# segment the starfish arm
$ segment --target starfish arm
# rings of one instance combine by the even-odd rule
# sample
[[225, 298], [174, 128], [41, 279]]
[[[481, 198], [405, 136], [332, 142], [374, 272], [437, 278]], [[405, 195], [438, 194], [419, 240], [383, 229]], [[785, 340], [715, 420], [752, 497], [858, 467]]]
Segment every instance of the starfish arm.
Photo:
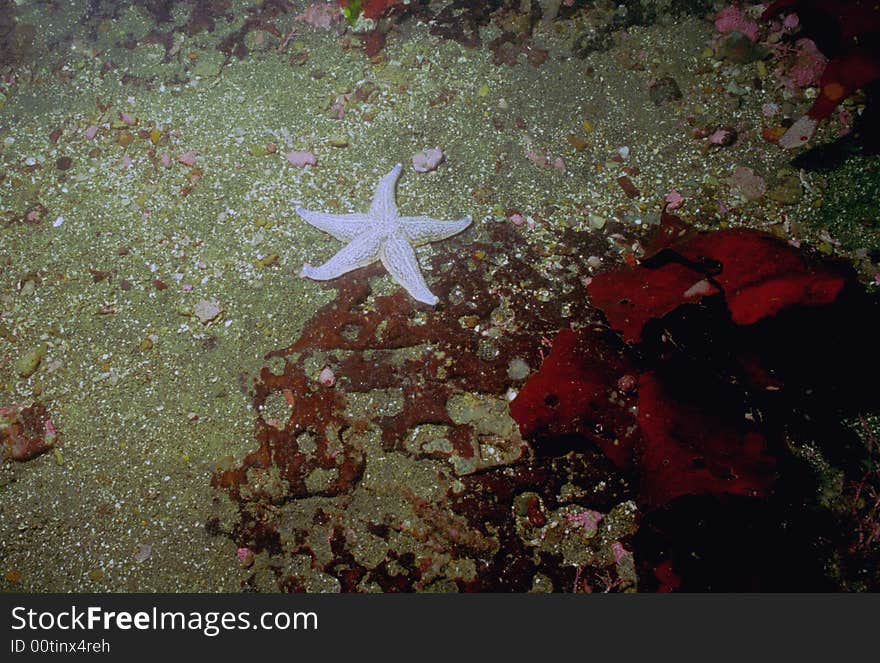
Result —
[[391, 171], [382, 178], [378, 186], [374, 195], [369, 214], [373, 218], [385, 219], [394, 218], [398, 215], [395, 197], [395, 187], [402, 169], [402, 164], [398, 163]]
[[307, 263], [303, 266], [300, 276], [317, 280], [330, 280], [355, 269], [365, 266], [375, 261], [379, 256], [383, 236], [378, 233], [365, 232], [355, 238], [325, 263], [317, 267], [313, 267]]
[[462, 231], [470, 225], [472, 220], [470, 215], [462, 219], [450, 221], [434, 219], [429, 217], [400, 217], [398, 222], [411, 242], [416, 245], [445, 239]]
[[439, 300], [429, 289], [421, 273], [415, 253], [410, 243], [400, 233], [394, 233], [385, 241], [380, 252], [381, 261], [394, 280], [405, 289], [415, 300], [434, 306]]
[[331, 235], [338, 240], [347, 242], [363, 232], [368, 227], [369, 215], [360, 213], [346, 214], [332, 214], [306, 209], [298, 206], [295, 210], [298, 215], [311, 225]]

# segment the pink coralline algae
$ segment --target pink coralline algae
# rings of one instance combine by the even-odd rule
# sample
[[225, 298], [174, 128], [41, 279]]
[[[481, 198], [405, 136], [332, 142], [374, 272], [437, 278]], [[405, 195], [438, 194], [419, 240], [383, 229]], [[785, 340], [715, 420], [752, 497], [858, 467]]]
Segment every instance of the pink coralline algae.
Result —
[[334, 3], [327, 2], [325, 3], [316, 3], [308, 6], [304, 12], [296, 16], [296, 20], [303, 22], [314, 27], [325, 29], [330, 29], [334, 23], [338, 22], [344, 17], [338, 5]]
[[292, 166], [299, 167], [304, 167], [308, 165], [313, 166], [317, 164], [316, 158], [312, 152], [308, 151], [293, 151], [285, 154], [285, 157]]
[[598, 527], [598, 523], [603, 519], [603, 515], [595, 510], [586, 510], [568, 514], [566, 518], [569, 523], [581, 527], [588, 534], [594, 534]]
[[730, 6], [721, 10], [716, 17], [715, 22], [715, 28], [724, 35], [733, 32], [739, 32], [745, 36], [753, 42], [757, 41], [758, 37], [758, 26], [756, 22], [750, 19], [736, 6]]
[[800, 88], [818, 84], [829, 60], [818, 50], [816, 44], [810, 39], [804, 38], [799, 40], [795, 43], [796, 59], [788, 74], [788, 79], [793, 86]]
[[625, 548], [619, 541], [615, 541], [611, 546], [611, 550], [614, 557], [616, 563], [620, 563], [624, 559], [632, 557], [632, 553]]
[[789, 30], [794, 30], [800, 23], [799, 17], [793, 13], [785, 16], [783, 20], [783, 27]]

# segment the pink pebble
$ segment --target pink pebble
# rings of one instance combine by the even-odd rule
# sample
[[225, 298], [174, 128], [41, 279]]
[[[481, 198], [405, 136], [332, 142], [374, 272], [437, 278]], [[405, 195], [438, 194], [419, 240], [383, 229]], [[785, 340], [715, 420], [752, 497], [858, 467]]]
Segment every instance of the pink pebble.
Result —
[[519, 213], [514, 213], [509, 216], [509, 220], [515, 225], [520, 226], [525, 223], [525, 218]]
[[161, 162], [165, 168], [167, 168], [171, 166], [171, 158], [169, 154], [167, 153], [163, 153], [161, 157]]
[[619, 378], [617, 382], [617, 386], [619, 390], [625, 393], [631, 392], [637, 385], [637, 378], [630, 374], [625, 374]]
[[787, 29], [792, 30], [799, 25], [799, 18], [797, 14], [793, 13], [785, 16], [783, 20], [783, 26]]
[[564, 159], [561, 157], [556, 157], [553, 162], [553, 168], [560, 172], [566, 172], [567, 168]]
[[188, 292], [192, 291], [193, 287], [193, 285], [189, 283], [183, 283], [181, 287], [184, 292]]
[[445, 156], [442, 150], [438, 148], [434, 148], [421, 151], [414, 155], [412, 159], [413, 169], [418, 172], [427, 172], [435, 170], [444, 160]]
[[779, 108], [778, 104], [771, 102], [762, 104], [762, 112], [765, 117], [771, 117], [775, 115], [779, 112]]
[[666, 196], [664, 200], [667, 204], [667, 209], [672, 210], [678, 209], [683, 203], [684, 199], [682, 194], [675, 189], [672, 189]]
[[709, 137], [709, 143], [716, 145], [723, 145], [729, 138], [730, 134], [730, 130], [725, 128], [721, 128], [712, 133]]
[[241, 547], [237, 549], [237, 556], [240, 561], [244, 562], [248, 557], [251, 554], [249, 548], [245, 547]]
[[85, 131], [85, 135], [88, 140], [94, 139], [98, 131], [98, 127], [95, 125], [90, 125]]
[[290, 164], [296, 167], [304, 167], [308, 165], [313, 166], [317, 164], [316, 158], [312, 152], [308, 151], [293, 151], [285, 154], [285, 157]]
[[335, 376], [333, 372], [329, 367], [324, 367], [319, 376], [319, 383], [324, 386], [329, 387], [334, 385], [336, 380]]
[[190, 150], [179, 155], [177, 159], [182, 164], [189, 166], [194, 166], [196, 162], [196, 151]]
[[541, 154], [533, 150], [526, 150], [526, 156], [530, 161], [536, 165], [541, 167], [545, 167], [549, 168], [551, 164], [549, 157]]
[[134, 124], [134, 120], [129, 114], [125, 113], [121, 113], [120, 118], [125, 124], [130, 125]]

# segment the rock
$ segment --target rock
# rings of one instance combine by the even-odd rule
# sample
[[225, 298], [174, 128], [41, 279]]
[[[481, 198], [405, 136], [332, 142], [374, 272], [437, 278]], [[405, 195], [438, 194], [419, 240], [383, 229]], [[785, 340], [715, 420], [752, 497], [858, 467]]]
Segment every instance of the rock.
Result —
[[304, 167], [308, 165], [316, 166], [317, 160], [313, 153], [309, 151], [293, 151], [285, 154], [285, 157], [290, 164], [296, 167]]
[[221, 72], [223, 61], [222, 53], [209, 51], [205, 51], [200, 53], [193, 67], [192, 71], [193, 75], [202, 78], [211, 78], [217, 76]]
[[746, 64], [760, 60], [768, 55], [768, 49], [756, 44], [748, 37], [740, 32], [734, 31], [723, 38], [718, 47], [718, 56], [721, 58], [737, 64]]
[[218, 302], [211, 300], [202, 300], [197, 303], [193, 309], [193, 314], [202, 324], [206, 325], [217, 318], [222, 312]]
[[16, 360], [14, 365], [14, 369], [19, 376], [25, 378], [31, 376], [37, 369], [48, 351], [48, 347], [46, 343], [42, 343], [28, 351]]
[[767, 194], [769, 198], [783, 205], [792, 205], [797, 203], [803, 198], [803, 190], [799, 177], [792, 174], [788, 174], [777, 177], [774, 184], [769, 190]]
[[725, 179], [732, 189], [745, 198], [750, 201], [757, 200], [765, 194], [767, 187], [763, 177], [754, 173], [753, 169], [739, 165], [731, 176]]
[[581, 152], [585, 150], [588, 145], [587, 141], [580, 137], [573, 134], [571, 134], [567, 137], [567, 141], [576, 151]]
[[190, 150], [180, 154], [177, 158], [178, 162], [191, 167], [195, 165], [197, 156], [196, 151]]
[[674, 78], [667, 76], [655, 81], [650, 85], [649, 92], [652, 102], [657, 106], [663, 105], [671, 101], [682, 99], [682, 93], [679, 86]]
[[445, 159], [445, 155], [441, 149], [437, 148], [423, 150], [417, 153], [413, 156], [412, 161], [413, 167], [415, 171], [424, 173], [435, 170]]

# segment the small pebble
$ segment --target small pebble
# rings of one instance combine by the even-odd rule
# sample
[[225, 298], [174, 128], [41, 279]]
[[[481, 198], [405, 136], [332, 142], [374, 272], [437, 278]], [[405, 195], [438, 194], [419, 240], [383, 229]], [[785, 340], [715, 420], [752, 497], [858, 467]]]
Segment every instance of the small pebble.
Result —
[[440, 148], [433, 148], [424, 150], [415, 154], [412, 158], [413, 169], [418, 172], [429, 172], [435, 170], [445, 160], [445, 154]]
[[42, 343], [29, 350], [17, 359], [14, 365], [14, 369], [19, 376], [24, 378], [29, 377], [36, 371], [48, 351], [48, 347], [46, 343]]
[[195, 165], [196, 161], [196, 155], [195, 151], [190, 150], [179, 155], [177, 159], [180, 163], [191, 167]]
[[674, 78], [666, 76], [654, 81], [649, 88], [649, 94], [652, 101], [656, 106], [660, 106], [672, 101], [682, 99], [682, 93], [679, 86]]
[[285, 154], [285, 158], [292, 166], [299, 167], [304, 167], [309, 165], [313, 166], [317, 164], [316, 156], [311, 151], [293, 151]]
[[515, 357], [510, 360], [507, 370], [507, 374], [510, 379], [516, 381], [524, 380], [529, 374], [531, 369], [527, 363], [520, 357]]
[[152, 546], [148, 544], [139, 544], [135, 553], [133, 557], [135, 562], [141, 563], [145, 561], [151, 557], [152, 551]]
[[217, 318], [222, 312], [218, 302], [211, 300], [202, 300], [197, 303], [193, 309], [193, 314], [202, 324], [206, 325]]
[[318, 379], [319, 383], [324, 386], [329, 387], [334, 386], [336, 379], [335, 375], [332, 370], [328, 367], [324, 367], [321, 372]]

